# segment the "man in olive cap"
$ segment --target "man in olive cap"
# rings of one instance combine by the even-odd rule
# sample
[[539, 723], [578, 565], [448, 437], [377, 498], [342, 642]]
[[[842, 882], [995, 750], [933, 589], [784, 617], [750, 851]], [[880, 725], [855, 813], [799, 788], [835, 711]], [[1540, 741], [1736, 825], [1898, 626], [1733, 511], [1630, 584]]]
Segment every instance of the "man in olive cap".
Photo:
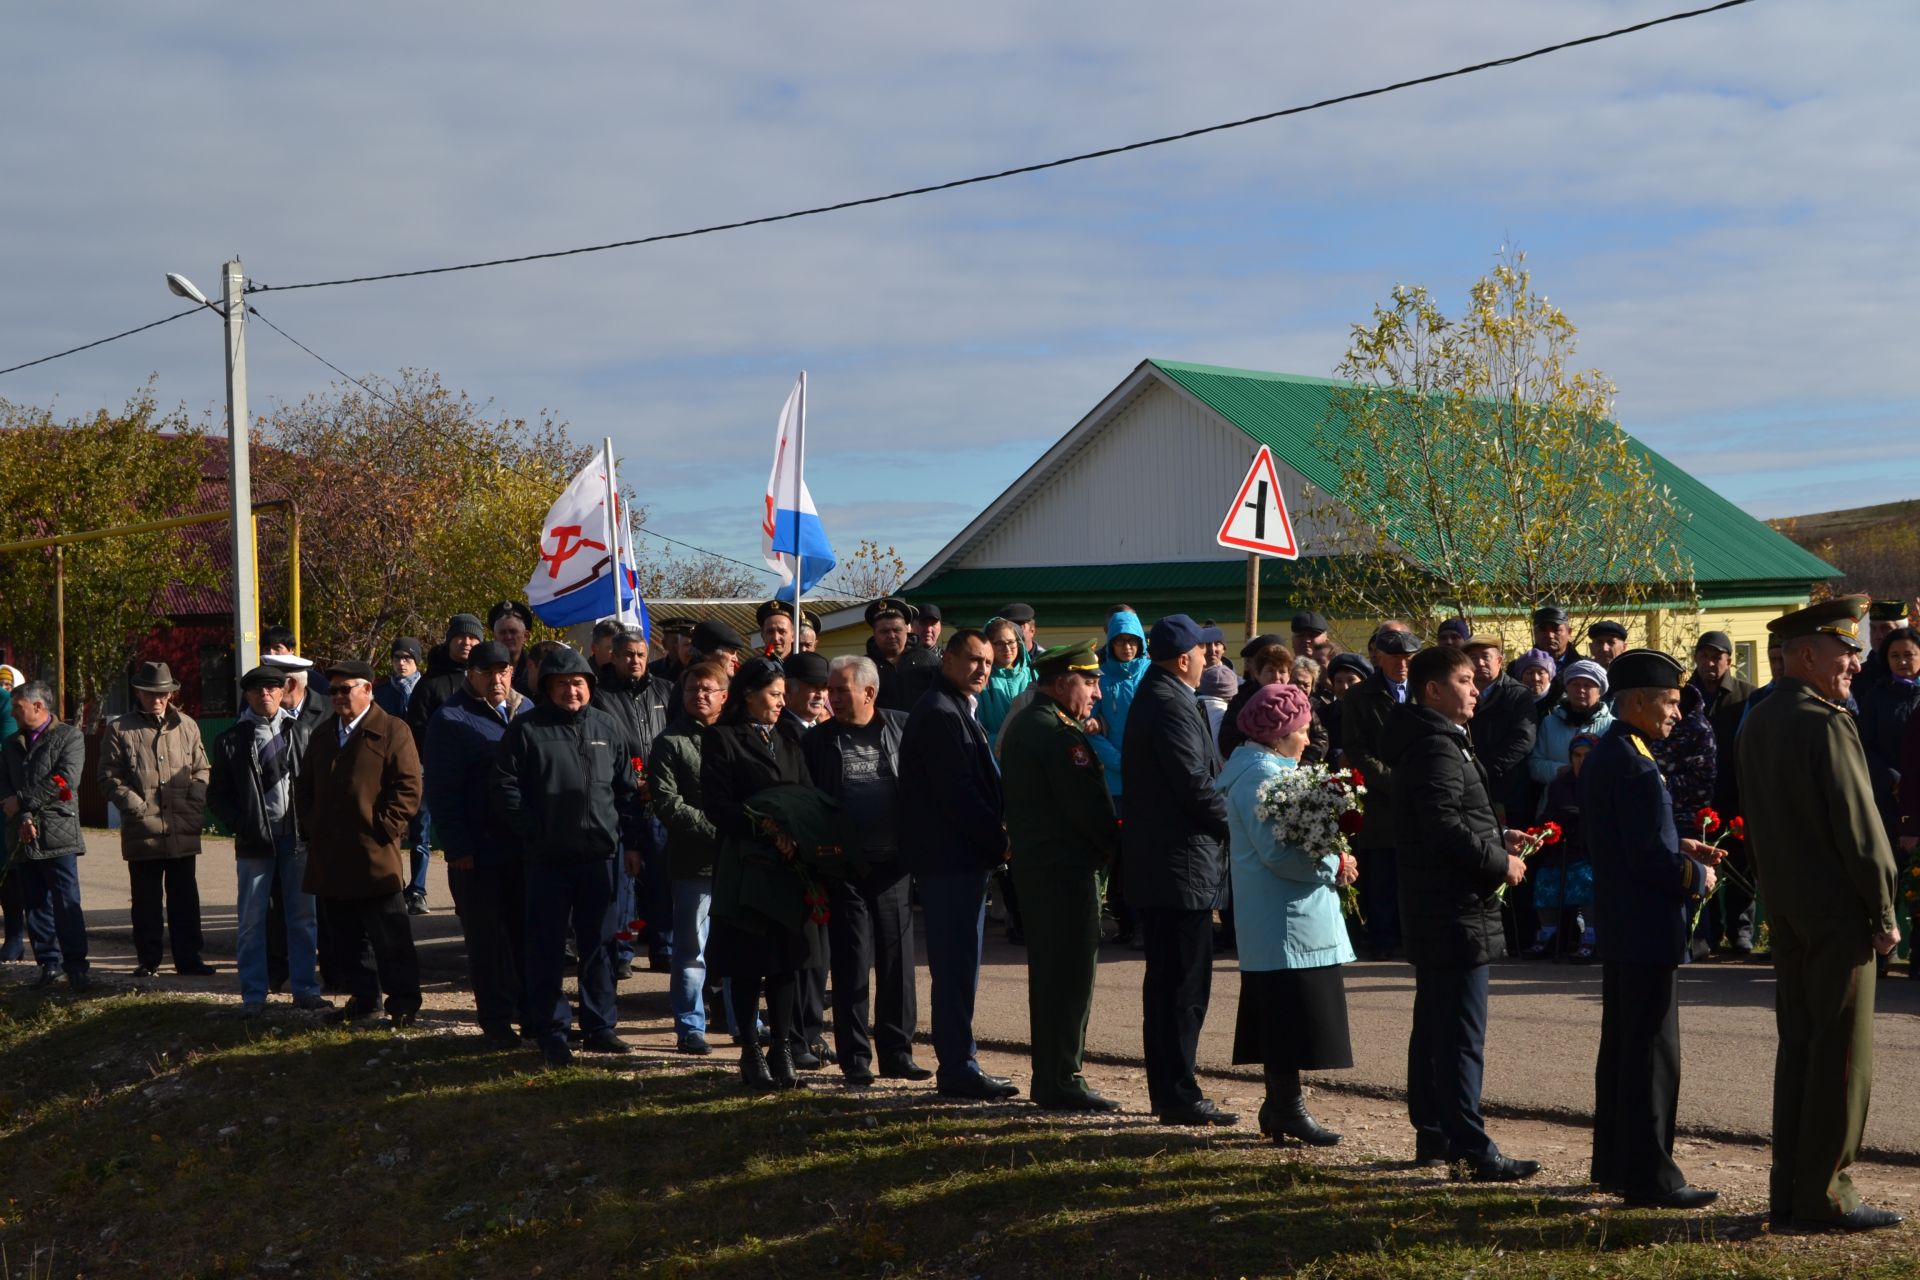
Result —
[[1775, 1066], [1770, 1207], [1774, 1219], [1854, 1231], [1895, 1225], [1901, 1215], [1863, 1204], [1846, 1171], [1860, 1147], [1871, 1087], [1875, 953], [1889, 954], [1901, 939], [1894, 917], [1897, 870], [1876, 806], [1855, 719], [1842, 709], [1859, 669], [1866, 596], [1851, 596], [1822, 602], [1772, 621], [1768, 628], [1783, 641], [1784, 668], [1771, 697], [1753, 707], [1740, 733], [1738, 768], [1746, 831], [1769, 908], [1779, 1040]]
[[1083, 727], [1100, 695], [1100, 667], [1091, 641], [1045, 650], [1036, 662], [1036, 698], [1009, 721], [1001, 747], [1006, 823], [1012, 851], [1011, 872], [1018, 889], [1027, 939], [1033, 1101], [1047, 1109], [1113, 1111], [1119, 1105], [1091, 1090], [1081, 1073], [1100, 942], [1100, 872], [1110, 866], [1119, 849], [1119, 828], [1101, 765]]
[[1642, 648], [1617, 655], [1607, 673], [1617, 716], [1579, 774], [1580, 810], [1593, 869], [1595, 923], [1602, 967], [1602, 1025], [1596, 1077], [1592, 1175], [1595, 1183], [1637, 1205], [1693, 1210], [1714, 1202], [1718, 1193], [1689, 1185], [1671, 1158], [1681, 1071], [1676, 970], [1686, 960], [1692, 911], [1714, 888], [1717, 851], [1676, 831], [1670, 794], [1649, 744], [1666, 739], [1680, 719], [1682, 665], [1664, 653]]

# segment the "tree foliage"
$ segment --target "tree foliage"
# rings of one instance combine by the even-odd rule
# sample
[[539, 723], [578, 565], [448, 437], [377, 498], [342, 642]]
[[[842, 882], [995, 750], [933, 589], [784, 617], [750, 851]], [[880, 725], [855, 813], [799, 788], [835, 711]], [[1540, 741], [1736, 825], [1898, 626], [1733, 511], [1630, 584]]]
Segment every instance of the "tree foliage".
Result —
[[892, 594], [907, 577], [906, 564], [893, 545], [882, 546], [874, 539], [862, 539], [853, 554], [835, 566], [830, 583], [839, 594], [855, 599], [871, 599]]
[[[148, 387], [135, 394], [118, 413], [103, 409], [89, 417], [57, 422], [50, 410], [0, 401], [0, 541], [10, 542], [140, 523], [194, 512], [205, 456], [204, 431], [179, 412], [160, 413]], [[70, 704], [94, 702], [122, 673], [140, 637], [164, 622], [159, 595], [168, 585], [211, 586], [218, 581], [205, 541], [170, 530], [75, 544], [64, 549], [67, 678]], [[55, 681], [55, 552], [49, 548], [0, 555], [0, 634], [12, 641], [23, 669]]]
[[[496, 600], [521, 600], [550, 504], [592, 451], [568, 440], [564, 425], [544, 413], [536, 420], [492, 417], [464, 393], [447, 390], [432, 372], [402, 370], [395, 381], [368, 380], [399, 409], [348, 385], [276, 408], [257, 428], [256, 476], [284, 487], [300, 505], [302, 521], [302, 644], [311, 655], [328, 660], [378, 658], [397, 635], [415, 635], [437, 640], [451, 614], [486, 610]], [[283, 573], [268, 613], [284, 619], [287, 599]], [[262, 551], [263, 563], [283, 561]]]
[[1330, 604], [1350, 617], [1404, 617], [1429, 635], [1441, 617], [1509, 614], [1551, 601], [1573, 612], [1696, 600], [1692, 570], [1677, 537], [1686, 516], [1612, 418], [1613, 387], [1597, 370], [1575, 370], [1576, 329], [1567, 316], [1534, 289], [1522, 254], [1510, 254], [1473, 286], [1465, 315], [1450, 320], [1424, 288], [1399, 285], [1366, 324], [1357, 324], [1337, 374], [1352, 384], [1335, 392], [1320, 445], [1340, 471], [1340, 492], [1312, 495], [1309, 514], [1326, 533], [1328, 556], [1317, 563]]

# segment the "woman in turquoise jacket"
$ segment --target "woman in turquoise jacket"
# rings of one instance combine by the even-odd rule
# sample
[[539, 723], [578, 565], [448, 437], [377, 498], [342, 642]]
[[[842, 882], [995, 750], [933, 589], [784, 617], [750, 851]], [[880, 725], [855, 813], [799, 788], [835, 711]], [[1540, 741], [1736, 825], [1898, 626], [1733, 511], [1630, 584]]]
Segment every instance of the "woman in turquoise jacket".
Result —
[[1231, 838], [1230, 868], [1238, 934], [1238, 958], [1242, 976], [1232, 1062], [1264, 1067], [1266, 1094], [1259, 1117], [1261, 1131], [1278, 1143], [1287, 1136], [1318, 1147], [1338, 1144], [1340, 1135], [1319, 1125], [1305, 1108], [1299, 1072], [1349, 1068], [1353, 1065], [1341, 965], [1354, 959], [1338, 891], [1355, 877], [1352, 855], [1311, 857], [1297, 847], [1278, 843], [1270, 824], [1256, 815], [1262, 786], [1294, 767], [1308, 742], [1312, 710], [1309, 695], [1287, 681], [1264, 686], [1240, 711], [1236, 723], [1248, 739], [1235, 749], [1214, 784], [1226, 800]]
[[1014, 623], [997, 617], [990, 620], [983, 629], [992, 651], [993, 666], [986, 686], [976, 698], [976, 718], [985, 729], [990, 740], [996, 740], [1014, 702], [1035, 680], [1034, 669], [1022, 643], [1021, 633]]
[[1122, 793], [1121, 750], [1128, 712], [1139, 684], [1150, 664], [1145, 654], [1146, 635], [1137, 614], [1121, 609], [1108, 618], [1100, 672], [1100, 698], [1094, 709], [1101, 730], [1089, 734], [1091, 745], [1102, 763], [1109, 792], [1115, 798], [1117, 811]]

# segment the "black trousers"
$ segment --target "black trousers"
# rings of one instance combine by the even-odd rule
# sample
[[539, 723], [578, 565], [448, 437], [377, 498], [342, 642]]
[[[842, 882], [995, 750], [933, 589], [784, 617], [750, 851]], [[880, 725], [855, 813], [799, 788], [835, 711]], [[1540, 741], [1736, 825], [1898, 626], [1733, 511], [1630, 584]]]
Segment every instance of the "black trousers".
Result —
[[1408, 1060], [1408, 1107], [1419, 1155], [1482, 1163], [1500, 1154], [1485, 1130], [1480, 1110], [1488, 1000], [1488, 966], [1463, 967], [1415, 966], [1416, 988]]
[[448, 880], [456, 912], [461, 923], [478, 1024], [485, 1031], [511, 1031], [517, 1021], [522, 1034], [533, 1034], [526, 1002], [525, 965], [525, 882], [521, 863], [514, 861], [500, 866], [476, 866], [470, 870], [448, 869]]
[[422, 1004], [418, 962], [403, 894], [399, 892], [368, 899], [319, 898], [326, 906], [322, 953], [331, 951], [337, 975], [343, 981], [353, 1004], [370, 1012], [385, 992], [385, 1010], [396, 1017], [414, 1014]]
[[1212, 968], [1212, 915], [1211, 911], [1140, 907], [1136, 912], [1144, 948], [1143, 1039], [1151, 1108], [1159, 1115], [1199, 1103], [1204, 1096], [1195, 1078], [1196, 1050], [1210, 999]]
[[1365, 921], [1363, 929], [1366, 948], [1383, 955], [1397, 952], [1402, 943], [1398, 895], [1397, 853], [1393, 848], [1357, 849], [1355, 855], [1361, 876], [1357, 883], [1360, 911]]
[[203, 943], [195, 856], [128, 861], [131, 888], [131, 922], [137, 961], [141, 966], [156, 967], [162, 962], [163, 944], [170, 940], [172, 960], [176, 969], [200, 963]]
[[[895, 863], [881, 863], [857, 881], [831, 881], [828, 931], [832, 980], [832, 1009], [835, 1046], [842, 1067], [872, 1063], [876, 1038], [882, 1062], [910, 1057], [917, 1016], [910, 876]], [[869, 978], [877, 979], [877, 999]], [[869, 1005], [875, 1017], [869, 1024]]]
[[[9, 950], [17, 943], [24, 955], [25, 923], [24, 901], [18, 877], [9, 874], [0, 878], [0, 911], [4, 917], [4, 939]], [[2, 958], [15, 959], [19, 956], [9, 955]]]
[[1677, 968], [1607, 962], [1602, 967], [1603, 1016], [1596, 1079], [1591, 1177], [1603, 1188], [1635, 1196], [1661, 1196], [1685, 1186], [1685, 1178], [1672, 1159], [1681, 1068], [1677, 998]]
[[[284, 988], [289, 979], [286, 920], [281, 885], [276, 871], [270, 893], [266, 928], [267, 936], [267, 967], [270, 986], [275, 991]], [[327, 899], [315, 898], [315, 924], [318, 947], [317, 961], [323, 989], [329, 991], [342, 990], [344, 985], [332, 951], [328, 945]]]

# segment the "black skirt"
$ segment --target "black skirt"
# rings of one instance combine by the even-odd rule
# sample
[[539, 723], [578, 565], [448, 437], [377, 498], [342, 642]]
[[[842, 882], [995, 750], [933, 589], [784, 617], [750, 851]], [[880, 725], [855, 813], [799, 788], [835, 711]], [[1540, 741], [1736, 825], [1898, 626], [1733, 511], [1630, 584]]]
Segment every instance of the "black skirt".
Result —
[[1296, 1070], [1326, 1070], [1352, 1068], [1353, 1062], [1342, 973], [1338, 965], [1302, 969], [1242, 971], [1232, 1062]]

